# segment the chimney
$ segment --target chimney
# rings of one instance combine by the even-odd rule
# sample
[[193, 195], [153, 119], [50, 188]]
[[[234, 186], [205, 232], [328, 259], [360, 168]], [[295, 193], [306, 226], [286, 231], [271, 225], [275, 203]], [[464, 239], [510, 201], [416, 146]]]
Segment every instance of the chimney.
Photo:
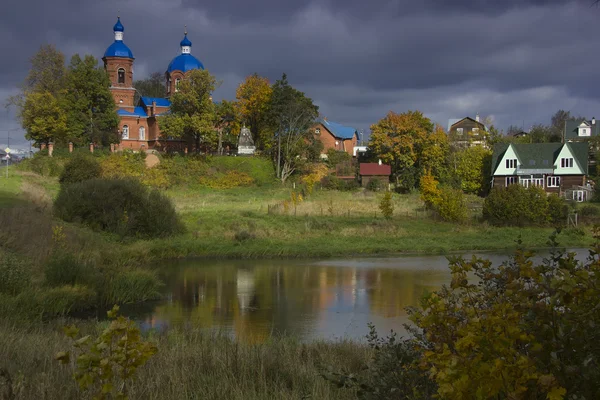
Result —
[[378, 161], [379, 166], [380, 165], [382, 165], [382, 162], [380, 158]]
[[591, 124], [594, 125], [596, 124], [596, 121], [594, 116], [591, 121]]
[[154, 116], [156, 111], [156, 101], [152, 101], [151, 115]]
[[73, 142], [69, 142], [69, 153], [72, 153], [73, 151]]
[[476, 122], [480, 122], [480, 117], [478, 113], [476, 115], [475, 121], [476, 119]]

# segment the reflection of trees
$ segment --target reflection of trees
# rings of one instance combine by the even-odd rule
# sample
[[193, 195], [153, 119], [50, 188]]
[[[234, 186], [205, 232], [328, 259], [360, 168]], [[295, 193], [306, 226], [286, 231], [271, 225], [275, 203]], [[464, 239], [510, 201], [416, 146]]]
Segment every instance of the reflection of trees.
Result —
[[179, 269], [176, 276], [171, 276], [167, 284], [170, 290], [164, 303], [156, 308], [153, 320], [160, 320], [172, 325], [179, 325], [189, 323], [199, 327], [232, 329], [240, 340], [251, 342], [262, 342], [273, 334], [286, 333], [301, 336], [316, 323], [326, 323], [327, 311], [344, 312], [355, 307], [358, 290], [366, 290], [368, 310], [381, 316], [392, 317], [402, 315], [406, 306], [415, 304], [424, 291], [437, 288], [439, 284], [433, 276], [411, 271], [346, 268], [327, 266], [282, 265], [273, 261], [256, 266], [232, 262], [209, 267], [192, 267]]

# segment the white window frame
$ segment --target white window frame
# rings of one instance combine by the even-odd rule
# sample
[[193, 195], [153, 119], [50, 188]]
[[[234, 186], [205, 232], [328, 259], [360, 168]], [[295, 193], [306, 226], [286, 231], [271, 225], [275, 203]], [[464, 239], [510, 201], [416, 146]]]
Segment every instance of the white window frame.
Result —
[[561, 158], [561, 168], [572, 168], [574, 163], [574, 162], [573, 158]]
[[140, 126], [138, 130], [139, 137], [138, 135], [139, 140], [146, 140], [145, 135], [145, 128], [144, 126]]
[[462, 136], [463, 134], [463, 128], [456, 128], [456, 131], [458, 135]]
[[519, 182], [519, 180], [517, 176], [506, 176], [505, 181], [505, 186], [507, 187], [512, 184], [515, 184]]
[[508, 169], [517, 168], [517, 159], [506, 159], [506, 168]]
[[531, 180], [532, 187], [533, 186], [535, 186], [544, 188], [544, 178], [536, 178], [532, 177]]
[[531, 177], [532, 176], [523, 176], [519, 177], [519, 184], [524, 187], [527, 188], [529, 188], [530, 187], [532, 182]]
[[572, 199], [577, 202], [584, 202], [585, 200], [585, 191], [583, 190], [574, 190], [572, 195], [573, 197]]
[[124, 140], [128, 140], [129, 138], [129, 129], [128, 125], [123, 125], [122, 130], [122, 139]]
[[175, 81], [175, 92], [178, 92], [179, 90], [179, 85], [181, 81], [181, 79], [180, 78], [176, 78]]
[[560, 176], [548, 176], [547, 179], [547, 187], [550, 188], [560, 187]]
[[[126, 72], [124, 68], [118, 68], [117, 73], [117, 80], [118, 84], [125, 84], [126, 76]], [[120, 75], [121, 71], [123, 74], [123, 80], [121, 83]]]
[[316, 128], [315, 131], [316, 134], [319, 135], [321, 134], [321, 132], [320, 128]]
[[479, 128], [472, 128], [472, 132], [474, 135], [478, 135], [479, 133]]

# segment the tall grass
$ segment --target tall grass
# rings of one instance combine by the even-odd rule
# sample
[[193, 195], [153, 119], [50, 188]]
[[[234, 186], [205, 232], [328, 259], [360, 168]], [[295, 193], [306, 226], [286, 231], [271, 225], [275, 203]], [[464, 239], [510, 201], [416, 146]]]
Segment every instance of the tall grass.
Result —
[[106, 305], [132, 303], [145, 301], [155, 299], [160, 297], [160, 288], [162, 284], [154, 271], [138, 269], [134, 269], [120, 272], [110, 279], [105, 284], [105, 291], [102, 295], [102, 302]]
[[[351, 342], [338, 342], [334, 343], [318, 342], [303, 344], [291, 338], [274, 338], [262, 343], [254, 344], [235, 342], [225, 336], [194, 330], [172, 330], [167, 333], [150, 335], [160, 349], [139, 372], [139, 379], [131, 386], [130, 399], [216, 399], [239, 400], [266, 399], [355, 399], [354, 391], [338, 389], [319, 375], [327, 366], [342, 366], [351, 373], [359, 373], [372, 354], [368, 347]], [[0, 367], [4, 367], [11, 375], [16, 399], [44, 398], [48, 400], [85, 398], [72, 378], [70, 369], [59, 365], [54, 359], [55, 353], [69, 349], [69, 345], [57, 322], [46, 326], [35, 325], [20, 327], [0, 323]], [[103, 324], [89, 323], [82, 326], [83, 333], [94, 333], [102, 329]]]

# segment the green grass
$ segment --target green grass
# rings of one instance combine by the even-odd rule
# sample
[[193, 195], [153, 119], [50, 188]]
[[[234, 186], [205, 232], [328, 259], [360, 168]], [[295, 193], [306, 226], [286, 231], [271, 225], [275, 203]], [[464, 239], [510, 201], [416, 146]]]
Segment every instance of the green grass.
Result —
[[6, 169], [1, 167], [0, 172], [0, 208], [8, 207], [16, 205], [20, 203], [19, 195], [21, 191], [22, 180], [22, 176], [16, 173], [15, 168], [9, 167], [8, 179], [6, 176]]
[[[292, 338], [272, 338], [253, 343], [235, 342], [223, 336], [194, 329], [183, 330], [173, 329], [163, 334], [151, 334], [150, 339], [157, 344], [158, 352], [139, 372], [139, 378], [130, 388], [129, 399], [223, 399], [231, 400], [274, 399], [355, 399], [355, 394], [347, 389], [338, 389], [319, 375], [328, 366], [343, 367], [350, 372], [359, 373], [372, 355], [372, 350], [366, 346], [346, 341], [332, 343], [318, 342], [303, 344]], [[57, 352], [72, 349], [60, 327], [70, 321], [55, 321], [46, 325], [36, 324], [21, 326], [0, 323], [0, 355], [1, 365], [11, 376], [15, 399], [75, 399], [88, 398], [78, 388], [72, 376], [73, 370], [68, 366], [62, 366], [53, 358]], [[83, 334], [96, 334], [106, 326], [102, 323], [77, 323]]]

